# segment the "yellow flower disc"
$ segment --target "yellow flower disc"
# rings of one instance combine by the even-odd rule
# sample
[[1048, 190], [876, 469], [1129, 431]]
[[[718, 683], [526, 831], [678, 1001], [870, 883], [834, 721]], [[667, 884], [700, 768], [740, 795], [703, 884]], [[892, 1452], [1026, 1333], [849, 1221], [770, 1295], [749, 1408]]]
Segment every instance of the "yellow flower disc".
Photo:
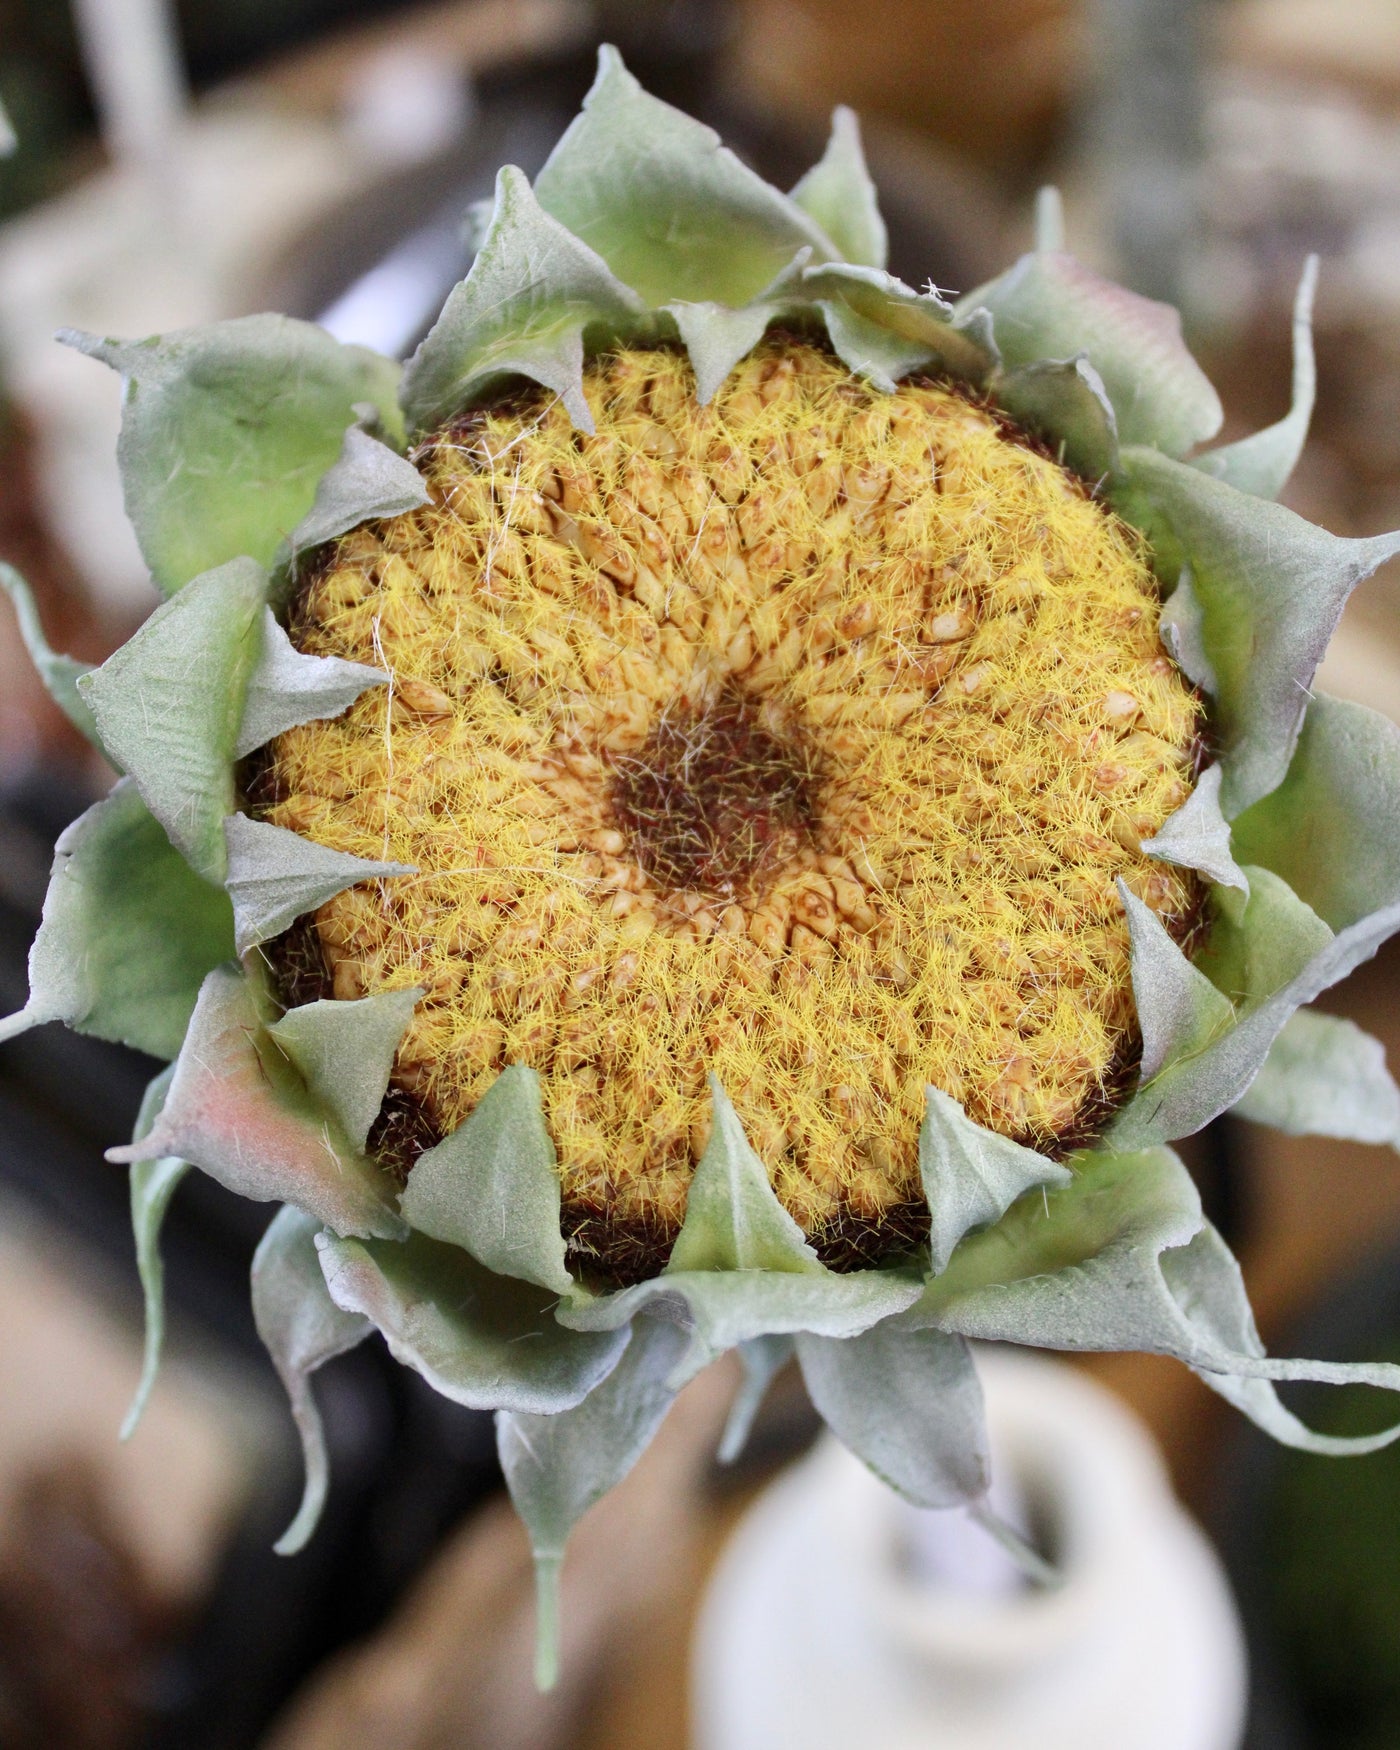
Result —
[[1135, 1047], [1126, 925], [1114, 878], [1122, 875], [1180, 938], [1191, 925], [1198, 885], [1137, 848], [1188, 795], [1201, 707], [1158, 643], [1158, 594], [1138, 537], [993, 410], [928, 381], [878, 394], [811, 343], [771, 336], [701, 408], [683, 354], [627, 350], [595, 360], [584, 377], [597, 435], [572, 430], [562, 405], [540, 393], [461, 419], [417, 452], [433, 504], [341, 539], [303, 585], [291, 628], [300, 649], [384, 665], [394, 677], [335, 721], [311, 723], [280, 736], [252, 794], [264, 817], [339, 850], [416, 865], [420, 876], [347, 891], [315, 915], [328, 990], [341, 999], [421, 984], [427, 991], [397, 1057], [394, 1080], [438, 1135], [461, 1123], [506, 1063], [539, 1070], [574, 1252], [622, 1279], [658, 1270], [685, 1210], [688, 1180], [708, 1137], [710, 1070], [732, 1099], [781, 1199], [830, 1261], [844, 1266], [910, 1240], [921, 1204], [917, 1146], [927, 1083], [956, 1096], [976, 1122], [1055, 1154], [1085, 1137], [1121, 1090]]

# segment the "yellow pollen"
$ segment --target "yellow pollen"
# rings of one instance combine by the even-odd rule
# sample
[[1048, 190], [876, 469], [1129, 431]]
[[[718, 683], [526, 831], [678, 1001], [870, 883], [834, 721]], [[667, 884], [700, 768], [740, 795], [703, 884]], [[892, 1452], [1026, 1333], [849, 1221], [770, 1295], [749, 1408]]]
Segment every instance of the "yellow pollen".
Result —
[[1126, 926], [1114, 882], [1121, 875], [1180, 937], [1195, 915], [1197, 882], [1138, 849], [1189, 793], [1201, 707], [1157, 641], [1157, 590], [1138, 536], [988, 408], [930, 381], [877, 394], [817, 346], [781, 335], [767, 340], [701, 409], [683, 354], [626, 350], [594, 360], [584, 376], [597, 434], [573, 431], [561, 405], [539, 392], [455, 422], [416, 453], [432, 505], [342, 538], [303, 585], [291, 631], [301, 649], [385, 665], [394, 678], [336, 719], [280, 736], [253, 794], [265, 817], [339, 850], [417, 865], [420, 876], [349, 890], [320, 909], [315, 927], [335, 997], [425, 986], [393, 1075], [441, 1134], [463, 1121], [506, 1063], [539, 1070], [574, 1247], [620, 1274], [661, 1267], [709, 1128], [708, 1070], [719, 1076], [786, 1207], [836, 1262], [843, 1234], [872, 1256], [910, 1231], [898, 1218], [920, 1205], [917, 1147], [926, 1083], [946, 1089], [983, 1125], [1055, 1153], [1101, 1119], [1123, 1084], [1135, 1044]]

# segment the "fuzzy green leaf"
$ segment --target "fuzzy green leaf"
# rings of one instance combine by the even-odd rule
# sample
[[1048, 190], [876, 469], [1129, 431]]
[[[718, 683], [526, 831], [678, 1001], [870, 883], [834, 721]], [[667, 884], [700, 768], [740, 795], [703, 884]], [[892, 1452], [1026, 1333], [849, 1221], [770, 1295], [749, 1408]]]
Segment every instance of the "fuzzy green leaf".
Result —
[[66, 330], [59, 338], [116, 369], [123, 376], [123, 418], [118, 450], [126, 507], [155, 580], [169, 594], [192, 578], [243, 554], [269, 567], [285, 540], [313, 506], [319, 480], [340, 456], [344, 431], [356, 420], [356, 404], [372, 402], [392, 429], [399, 425], [395, 394], [399, 366], [363, 348], [343, 345], [314, 325], [274, 315], [254, 315], [129, 343]]
[[627, 1343], [627, 1333], [580, 1334], [560, 1327], [553, 1318], [554, 1295], [514, 1278], [495, 1275], [461, 1249], [412, 1232], [401, 1243], [319, 1237], [322, 1266], [331, 1295], [342, 1308], [370, 1317], [397, 1359], [417, 1370], [438, 1392], [468, 1407], [553, 1415], [578, 1403], [613, 1371]]
[[254, 1200], [291, 1202], [339, 1233], [394, 1236], [404, 1228], [392, 1205], [394, 1185], [382, 1168], [351, 1147], [332, 1118], [319, 1107], [295, 1070], [267, 1034], [260, 996], [238, 966], [217, 967], [204, 982], [162, 1111], [144, 1140], [108, 1152], [108, 1159], [128, 1163], [173, 1155], [189, 1161], [240, 1195]]
[[1234, 843], [1241, 858], [1273, 869], [1335, 931], [1344, 932], [1376, 912], [1400, 903], [1400, 727], [1366, 707], [1318, 694], [1310, 704], [1294, 759], [1282, 784], [1234, 822]]
[[338, 1122], [353, 1149], [362, 1151], [386, 1092], [396, 1050], [423, 993], [422, 988], [378, 993], [359, 1000], [320, 1000], [289, 1010], [266, 1030], [300, 1073], [310, 1092]]
[[431, 501], [425, 482], [413, 465], [356, 424], [346, 428], [339, 457], [319, 480], [312, 506], [290, 535], [290, 547], [294, 553], [314, 548], [369, 520], [399, 516]]
[[806, 267], [802, 276], [802, 294], [821, 311], [833, 347], [850, 369], [868, 378], [877, 388], [891, 392], [899, 379], [916, 370], [931, 369], [980, 384], [997, 359], [977, 324], [956, 319], [954, 311], [935, 291], [917, 292], [889, 274], [862, 266], [838, 264]]
[[250, 674], [234, 755], [239, 759], [285, 731], [306, 722], [337, 717], [370, 687], [385, 684], [389, 677], [384, 670], [335, 657], [318, 657], [299, 653], [269, 608], [263, 608], [258, 655]]
[[985, 308], [992, 316], [997, 345], [1008, 368], [1086, 355], [1102, 380], [1115, 414], [1122, 443], [1153, 445], [1176, 456], [1214, 435], [1223, 420], [1219, 397], [1182, 342], [1179, 315], [1167, 305], [1148, 300], [1100, 277], [1067, 253], [1042, 250], [1023, 257], [1000, 278], [966, 295], [956, 307], [961, 314]]
[[1312, 316], [1319, 258], [1309, 255], [1295, 298], [1293, 317], [1293, 378], [1290, 410], [1280, 421], [1248, 437], [1192, 458], [1192, 466], [1243, 491], [1265, 498], [1276, 498], [1286, 484], [1304, 448], [1315, 399], [1316, 377], [1312, 331]]
[[1157, 916], [1119, 878], [1118, 889], [1129, 924], [1133, 991], [1142, 1039], [1141, 1078], [1144, 1083], [1156, 1076], [1170, 1059], [1196, 1055], [1234, 1023], [1233, 1003], [1188, 959]]
[[665, 314], [673, 320], [696, 377], [696, 397], [700, 405], [708, 405], [733, 368], [757, 346], [770, 323], [784, 319], [799, 321], [803, 305], [802, 274], [811, 259], [811, 248], [804, 245], [757, 298], [737, 309], [712, 301], [674, 301], [664, 306]]
[[46, 1021], [62, 1020], [77, 1031], [128, 1045], [168, 1060], [178, 1054], [205, 974], [233, 954], [233, 919], [227, 896], [195, 875], [145, 806], [132, 780], [124, 779], [59, 837], [41, 925], [29, 957], [30, 998], [24, 1010], [0, 1023], [0, 1040]]
[[930, 1328], [904, 1329], [885, 1323], [843, 1342], [801, 1333], [796, 1338], [797, 1352], [811, 1401], [834, 1433], [876, 1476], [913, 1504], [927, 1508], [947, 1508], [983, 1498], [991, 1479], [981, 1386], [965, 1339]]
[[1180, 1160], [1167, 1148], [1128, 1154], [1097, 1150], [1077, 1158], [1070, 1186], [1018, 1204], [993, 1228], [969, 1239], [900, 1324], [912, 1328], [928, 1325], [969, 1338], [1079, 1351], [1136, 1350], [1176, 1356], [1268, 1431], [1289, 1444], [1325, 1452], [1367, 1452], [1400, 1437], [1400, 1426], [1353, 1442], [1314, 1435], [1279, 1405], [1271, 1381], [1294, 1380], [1369, 1384], [1400, 1391], [1400, 1367], [1383, 1363], [1348, 1364], [1267, 1358], [1259, 1343], [1234, 1260], [1201, 1214], [1198, 1194]]
[[926, 1114], [918, 1142], [922, 1187], [931, 1213], [931, 1263], [935, 1275], [945, 1268], [955, 1247], [969, 1230], [998, 1220], [1016, 1199], [1033, 1187], [1065, 1184], [1070, 1176], [1064, 1167], [1031, 1150], [973, 1123], [956, 1100], [933, 1086], [926, 1088]]
[[1115, 414], [1102, 381], [1085, 354], [1080, 354], [1071, 360], [1032, 362], [999, 376], [994, 386], [995, 400], [1025, 428], [1043, 439], [1067, 464], [1087, 480], [1095, 483], [1118, 472], [1118, 440]]
[[90, 708], [77, 689], [77, 679], [91, 671], [93, 665], [53, 651], [47, 642], [32, 592], [20, 574], [10, 565], [0, 562], [0, 585], [11, 600], [26, 649], [50, 696], [80, 733], [94, 746], [101, 750], [101, 744]]
[[755, 1420], [773, 1379], [795, 1353], [793, 1339], [785, 1335], [766, 1335], [745, 1340], [735, 1347], [743, 1368], [742, 1380], [731, 1405], [717, 1453], [718, 1463], [725, 1464], [736, 1462], [746, 1446]]
[[276, 1554], [291, 1555], [303, 1548], [313, 1534], [323, 1509], [329, 1483], [329, 1467], [323, 1426], [311, 1385], [311, 1373], [330, 1360], [354, 1347], [373, 1332], [368, 1318], [342, 1310], [329, 1296], [314, 1241], [321, 1223], [289, 1205], [275, 1215], [254, 1255], [251, 1277], [252, 1306], [256, 1327], [283, 1384], [302, 1447], [305, 1480], [302, 1498], [295, 1516], [274, 1547]]
[[286, 829], [238, 814], [229, 816], [224, 823], [228, 854], [227, 889], [233, 905], [239, 954], [272, 938], [300, 916], [348, 888], [362, 882], [418, 873], [414, 867], [362, 858], [330, 849]]
[[489, 1269], [563, 1294], [572, 1287], [560, 1225], [561, 1195], [555, 1151], [544, 1120], [539, 1077], [535, 1070], [516, 1064], [503, 1070], [462, 1126], [416, 1161], [401, 1202], [402, 1213], [413, 1227], [435, 1239], [464, 1248]]
[[1177, 583], [1161, 609], [1159, 627], [1161, 641], [1190, 681], [1215, 698], [1220, 693], [1220, 683], [1205, 648], [1204, 611], [1193, 581], [1189, 564], [1182, 562]]
[[594, 423], [582, 390], [583, 338], [586, 329], [600, 325], [608, 331], [635, 325], [644, 308], [637, 296], [615, 278], [604, 260], [541, 206], [522, 172], [509, 166], [498, 173], [495, 208], [487, 235], [466, 279], [453, 289], [440, 317], [405, 369], [402, 394], [406, 417], [414, 430], [426, 430], [464, 411], [472, 402], [513, 375], [522, 375], [556, 392], [576, 426], [592, 432]]
[[1387, 1069], [1383, 1045], [1348, 1020], [1304, 1008], [1293, 1015], [1275, 1041], [1258, 1076], [1234, 1108], [1234, 1114], [1294, 1135], [1322, 1135], [1400, 1148], [1400, 1090]]
[[1217, 884], [1236, 888], [1248, 895], [1248, 881], [1231, 853], [1231, 829], [1218, 804], [1224, 774], [1217, 764], [1202, 771], [1188, 800], [1167, 819], [1154, 837], [1142, 840], [1140, 848], [1155, 859], [1203, 873]]
[[684, 1334], [666, 1323], [643, 1318], [634, 1326], [630, 1343], [611, 1374], [577, 1406], [555, 1415], [530, 1415], [503, 1409], [497, 1416], [498, 1451], [508, 1490], [530, 1538], [537, 1578], [536, 1681], [541, 1690], [553, 1687], [558, 1665], [558, 1577], [569, 1533], [588, 1509], [625, 1478], [650, 1443], [677, 1394], [668, 1383], [685, 1344]]
[[852, 110], [843, 105], [833, 110], [831, 134], [822, 159], [792, 187], [790, 198], [814, 219], [832, 241], [844, 262], [882, 269], [886, 266], [888, 243], [886, 227], [879, 210], [877, 192], [865, 162], [858, 119]]
[[[144, 1331], [142, 1371], [119, 1435], [125, 1441], [135, 1433], [157, 1379], [163, 1345], [165, 1321], [163, 1264], [159, 1244], [160, 1230], [173, 1193], [189, 1170], [189, 1164], [173, 1156], [133, 1164], [129, 1170], [130, 1211], [144, 1305]], [[156, 1077], [146, 1088], [132, 1137], [136, 1141], [148, 1134], [161, 1110], [173, 1073], [173, 1065]]]
[[1162, 523], [1189, 560], [1202, 615], [1201, 640], [1216, 679], [1217, 719], [1224, 776], [1221, 805], [1230, 818], [1275, 788], [1285, 776], [1308, 702], [1310, 685], [1352, 589], [1386, 559], [1400, 552], [1400, 533], [1361, 539], [1335, 537], [1279, 505], [1266, 502], [1149, 449], [1125, 449], [1122, 460], [1131, 488], [1131, 512], [1155, 541]]
[[234, 757], [247, 687], [260, 650], [262, 613], [269, 584], [266, 573], [250, 559], [238, 558], [197, 578], [161, 607], [99, 669], [81, 679], [78, 690], [92, 710], [103, 745], [134, 780], [147, 805], [197, 872], [213, 883], [222, 882], [227, 864], [222, 822], [235, 803]]
[[534, 184], [540, 206], [602, 257], [614, 274], [654, 308], [678, 299], [740, 306], [757, 296], [803, 245], [810, 245], [819, 260], [835, 260], [840, 251], [804, 209], [744, 166], [709, 128], [644, 92], [613, 49], [605, 45], [599, 52], [598, 75], [580, 113], [557, 144]]
[[767, 1170], [748, 1142], [739, 1119], [716, 1077], [709, 1078], [712, 1101], [712, 1134], [691, 1181], [685, 1218], [667, 1266], [666, 1274], [703, 1271], [764, 1271], [820, 1275], [826, 1273], [794, 1218], [782, 1207], [771, 1187]]

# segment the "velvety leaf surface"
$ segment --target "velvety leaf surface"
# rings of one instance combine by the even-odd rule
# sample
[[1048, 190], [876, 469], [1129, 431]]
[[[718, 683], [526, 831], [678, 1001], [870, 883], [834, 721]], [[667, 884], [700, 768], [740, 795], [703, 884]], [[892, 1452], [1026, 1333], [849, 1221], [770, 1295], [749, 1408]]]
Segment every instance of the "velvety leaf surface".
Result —
[[856, 265], [811, 265], [803, 271], [802, 292], [821, 311], [833, 348], [848, 367], [888, 393], [902, 377], [917, 369], [940, 371], [974, 383], [982, 382], [997, 357], [977, 324], [958, 320], [953, 309], [934, 291], [917, 292], [886, 272]]
[[917, 1506], [944, 1509], [984, 1497], [991, 1479], [981, 1386], [965, 1339], [932, 1328], [902, 1329], [897, 1323], [881, 1325], [842, 1342], [805, 1333], [795, 1338], [798, 1356], [811, 1400], [835, 1435], [879, 1478]]
[[340, 658], [305, 655], [297, 651], [269, 608], [263, 608], [258, 653], [248, 679], [243, 712], [233, 752], [238, 759], [264, 745], [284, 731], [306, 722], [340, 716], [367, 688], [387, 683], [386, 671]]
[[[171, 1156], [133, 1164], [129, 1170], [130, 1211], [144, 1305], [144, 1331], [142, 1368], [136, 1392], [122, 1424], [121, 1439], [130, 1439], [140, 1422], [158, 1374], [163, 1344], [165, 1321], [163, 1264], [159, 1244], [160, 1230], [172, 1196], [189, 1168], [188, 1163]], [[147, 1086], [132, 1136], [138, 1141], [150, 1132], [163, 1104], [173, 1072], [173, 1066], [166, 1069]]]
[[1134, 999], [1142, 1036], [1141, 1081], [1150, 1082], [1170, 1059], [1197, 1055], [1235, 1022], [1233, 1003], [1189, 960], [1157, 916], [1119, 878], [1118, 889], [1129, 924]]
[[1321, 1135], [1400, 1147], [1400, 1091], [1386, 1066], [1384, 1046], [1349, 1020], [1306, 1009], [1295, 1012], [1275, 1041], [1258, 1076], [1233, 1108], [1234, 1114], [1294, 1135]]
[[1062, 361], [1038, 361], [1001, 374], [995, 385], [995, 399], [1027, 430], [1041, 437], [1068, 466], [1094, 484], [1118, 471], [1117, 419], [1101, 378], [1085, 355]]
[[401, 1200], [401, 1212], [414, 1228], [438, 1240], [463, 1248], [489, 1269], [564, 1294], [572, 1288], [560, 1223], [561, 1199], [556, 1154], [544, 1120], [538, 1073], [516, 1064], [503, 1070], [462, 1126], [417, 1159]]
[[1154, 837], [1142, 840], [1140, 848], [1158, 860], [1201, 872], [1218, 884], [1238, 888], [1247, 895], [1249, 884], [1231, 852], [1231, 829], [1218, 804], [1224, 774], [1218, 764], [1203, 770], [1186, 802], [1165, 821]]
[[752, 1338], [738, 1344], [735, 1351], [741, 1362], [743, 1370], [741, 1383], [732, 1403], [717, 1453], [718, 1463], [729, 1464], [738, 1459], [747, 1444], [752, 1427], [774, 1377], [795, 1353], [793, 1339], [786, 1335], [769, 1335]]
[[397, 1359], [418, 1371], [438, 1392], [468, 1407], [553, 1415], [578, 1403], [613, 1370], [627, 1343], [627, 1333], [581, 1334], [558, 1326], [552, 1316], [555, 1296], [513, 1278], [496, 1276], [460, 1249], [412, 1232], [401, 1242], [320, 1237], [321, 1263], [331, 1295], [340, 1307], [370, 1317]]
[[495, 208], [486, 237], [466, 279], [453, 289], [436, 323], [405, 369], [402, 394], [409, 426], [425, 431], [464, 411], [472, 402], [513, 375], [523, 375], [558, 394], [576, 426], [592, 432], [594, 423], [582, 391], [583, 334], [593, 324], [612, 329], [635, 323], [645, 307], [591, 247], [542, 208], [523, 173], [508, 166], [498, 173]]
[[425, 481], [412, 464], [356, 424], [345, 429], [339, 456], [319, 480], [312, 507], [292, 531], [289, 544], [294, 553], [317, 547], [366, 521], [404, 514], [430, 501]]
[[124, 779], [60, 835], [40, 928], [29, 956], [30, 997], [24, 1010], [0, 1023], [0, 1040], [45, 1021], [62, 1020], [76, 1030], [170, 1059], [179, 1052], [205, 974], [233, 954], [233, 917], [227, 896], [198, 877], [171, 844], [130, 779]]
[[228, 852], [227, 890], [233, 905], [239, 954], [275, 936], [298, 917], [359, 882], [418, 873], [412, 866], [360, 858], [325, 847], [288, 830], [235, 813], [223, 822]]
[[81, 734], [94, 746], [101, 747], [91, 710], [77, 690], [77, 679], [91, 670], [92, 665], [53, 651], [47, 642], [33, 595], [27, 583], [11, 565], [0, 562], [0, 584], [11, 601], [25, 647], [50, 696]]
[[498, 1450], [509, 1493], [529, 1535], [535, 1562], [537, 1585], [536, 1681], [542, 1690], [552, 1686], [558, 1671], [558, 1576], [570, 1531], [589, 1508], [627, 1475], [647, 1447], [674, 1400], [675, 1391], [668, 1383], [685, 1345], [684, 1333], [665, 1323], [641, 1318], [633, 1329], [630, 1342], [612, 1374], [575, 1407], [556, 1415], [532, 1415], [504, 1410], [497, 1415]]
[[108, 1151], [108, 1159], [127, 1163], [171, 1155], [190, 1161], [232, 1190], [255, 1201], [291, 1202], [340, 1234], [393, 1235], [404, 1228], [392, 1205], [393, 1183], [381, 1168], [352, 1148], [266, 1032], [262, 1002], [239, 967], [226, 965], [211, 972], [204, 982], [163, 1110], [143, 1141]]
[[374, 1329], [367, 1317], [338, 1308], [326, 1287], [315, 1242], [321, 1224], [294, 1207], [284, 1207], [273, 1219], [254, 1256], [251, 1277], [252, 1305], [256, 1327], [284, 1386], [302, 1447], [305, 1476], [303, 1495], [296, 1514], [274, 1548], [279, 1555], [295, 1554], [308, 1542], [322, 1513], [329, 1482], [329, 1468], [323, 1426], [311, 1385], [311, 1375], [321, 1365], [363, 1341]]
[[818, 260], [834, 260], [840, 252], [809, 214], [742, 164], [709, 128], [644, 92], [613, 49], [605, 45], [599, 52], [598, 75], [579, 115], [562, 137], [534, 183], [540, 206], [602, 257], [614, 274], [654, 308], [678, 299], [740, 306], [756, 296], [804, 245], [811, 245]]
[[879, 209], [877, 192], [865, 162], [858, 119], [851, 109], [841, 104], [833, 112], [831, 134], [822, 159], [795, 184], [789, 197], [817, 223], [845, 262], [885, 269], [888, 244], [886, 228]]
[[336, 461], [357, 403], [373, 402], [391, 429], [400, 427], [396, 404], [397, 365], [363, 348], [343, 345], [314, 325], [277, 315], [253, 315], [129, 343], [66, 330], [59, 338], [122, 373], [123, 415], [118, 451], [126, 509], [157, 584], [170, 594], [192, 578], [243, 554], [269, 567], [281, 545], [312, 507], [320, 478]]
[[320, 1000], [289, 1010], [266, 1031], [295, 1066], [314, 1098], [335, 1118], [354, 1150], [362, 1151], [386, 1092], [396, 1050], [423, 993], [421, 987], [380, 993], [357, 1000]]
[[1035, 1186], [1065, 1185], [1070, 1177], [1067, 1169], [1031, 1150], [973, 1123], [956, 1100], [931, 1085], [926, 1091], [926, 1113], [919, 1140], [920, 1175], [931, 1216], [931, 1264], [935, 1274], [944, 1270], [954, 1249], [970, 1229], [998, 1220], [1017, 1198]]

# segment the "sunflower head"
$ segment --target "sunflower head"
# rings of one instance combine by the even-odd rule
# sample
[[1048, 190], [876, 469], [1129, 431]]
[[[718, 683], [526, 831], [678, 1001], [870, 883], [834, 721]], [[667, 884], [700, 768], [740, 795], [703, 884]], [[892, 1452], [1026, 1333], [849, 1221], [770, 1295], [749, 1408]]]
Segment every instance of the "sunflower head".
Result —
[[263, 316], [130, 344], [70, 336], [128, 379], [121, 448], [128, 506], [166, 603], [95, 673], [48, 651], [21, 583], [5, 576], [53, 692], [126, 776], [60, 840], [25, 1009], [0, 1035], [52, 1018], [167, 1058], [128, 1148], [152, 1373], [160, 1341], [159, 1219], [191, 1163], [248, 1196], [282, 1203], [254, 1266], [254, 1311], [289, 1391], [307, 1455], [307, 1496], [282, 1548], [309, 1536], [327, 1483], [311, 1371], [376, 1328], [444, 1393], [497, 1413], [502, 1466], [535, 1546], [547, 1610], [569, 1526], [634, 1460], [686, 1378], [731, 1347], [747, 1371], [727, 1445], [735, 1447], [773, 1369], [793, 1353], [827, 1423], [895, 1487], [923, 1506], [984, 1505], [989, 1468], [968, 1338], [1175, 1354], [1282, 1440], [1318, 1444], [1273, 1395], [1277, 1379], [1354, 1377], [1395, 1388], [1394, 1366], [1323, 1367], [1264, 1355], [1234, 1267], [1169, 1144], [1230, 1108], [1291, 1129], [1393, 1141], [1400, 1097], [1374, 1040], [1306, 1006], [1400, 926], [1400, 731], [1309, 686], [1349, 592], [1400, 539], [1339, 540], [1273, 504], [1303, 441], [1311, 401], [1310, 271], [1299, 293], [1294, 404], [1275, 427], [1211, 450], [1221, 408], [1168, 310], [1106, 283], [1067, 255], [1049, 202], [1034, 252], [955, 306], [893, 280], [853, 117], [838, 111], [826, 156], [787, 196], [758, 179], [701, 126], [647, 96], [608, 50], [595, 88], [534, 185], [506, 169], [475, 265], [405, 369], [303, 325]]

